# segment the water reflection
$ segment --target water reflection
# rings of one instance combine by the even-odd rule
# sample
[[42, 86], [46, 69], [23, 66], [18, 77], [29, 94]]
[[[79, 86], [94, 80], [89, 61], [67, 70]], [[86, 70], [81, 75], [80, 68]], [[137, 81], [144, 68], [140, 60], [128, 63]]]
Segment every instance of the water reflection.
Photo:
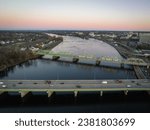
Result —
[[16, 67], [11, 67], [6, 70], [2, 72], [0, 72], [0, 78], [3, 79], [19, 79], [38, 80], [43, 80], [54, 79], [52, 80], [60, 79], [64, 80], [79, 79], [121, 79], [135, 79], [136, 77], [134, 71], [130, 69], [120, 69], [104, 67], [94, 66], [87, 65], [75, 64], [63, 62], [58, 62], [47, 60], [41, 59], [37, 59], [35, 60], [31, 60], [27, 62], [20, 65], [14, 66]]

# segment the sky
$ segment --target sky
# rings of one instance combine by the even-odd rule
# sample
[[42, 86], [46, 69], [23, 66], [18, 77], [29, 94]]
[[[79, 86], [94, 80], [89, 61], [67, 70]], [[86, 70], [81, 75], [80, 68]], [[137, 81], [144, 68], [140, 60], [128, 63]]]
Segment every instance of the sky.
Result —
[[26, 30], [30, 29], [39, 30], [118, 30], [141, 31], [150, 31], [150, 0], [0, 0], [0, 30]]

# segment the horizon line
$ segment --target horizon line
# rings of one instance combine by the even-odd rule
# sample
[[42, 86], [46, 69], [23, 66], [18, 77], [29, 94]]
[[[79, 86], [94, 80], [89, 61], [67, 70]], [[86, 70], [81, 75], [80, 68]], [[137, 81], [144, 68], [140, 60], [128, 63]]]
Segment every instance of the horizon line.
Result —
[[107, 31], [112, 32], [110, 31], [117, 32], [150, 32], [150, 29], [149, 31], [145, 30], [105, 30], [91, 29], [0, 29], [0, 31]]

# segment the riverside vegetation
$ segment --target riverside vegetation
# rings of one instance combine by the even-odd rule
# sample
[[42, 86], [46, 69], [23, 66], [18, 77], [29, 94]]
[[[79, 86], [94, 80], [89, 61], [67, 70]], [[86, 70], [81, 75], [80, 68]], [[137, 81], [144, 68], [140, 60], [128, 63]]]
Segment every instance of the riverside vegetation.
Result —
[[2, 71], [7, 68], [27, 61], [31, 59], [34, 59], [39, 57], [39, 55], [35, 54], [32, 48], [45, 49], [51, 49], [56, 46], [63, 41], [63, 38], [61, 37], [56, 37], [48, 36], [47, 34], [40, 32], [36, 33], [38, 32], [0, 32], [0, 71]]

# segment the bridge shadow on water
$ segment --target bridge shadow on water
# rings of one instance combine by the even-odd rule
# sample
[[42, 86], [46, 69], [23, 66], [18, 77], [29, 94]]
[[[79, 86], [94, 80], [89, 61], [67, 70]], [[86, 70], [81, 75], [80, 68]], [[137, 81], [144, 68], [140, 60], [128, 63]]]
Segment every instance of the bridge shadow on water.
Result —
[[133, 113], [140, 112], [150, 112], [150, 95], [146, 92], [129, 92], [127, 96], [122, 92], [104, 92], [102, 97], [99, 92], [90, 92], [92, 93], [86, 92], [82, 92], [78, 93], [77, 97], [75, 98], [73, 93], [72, 92], [62, 93], [56, 92], [58, 93], [53, 93], [51, 97], [47, 99], [47, 94], [45, 93], [32, 93], [28, 94], [28, 96], [22, 99], [18, 93], [3, 93], [0, 97], [0, 112], [8, 112], [6, 113], [13, 112], [34, 112], [53, 112], [57, 113], [64, 112], [94, 112], [92, 113], [99, 112], [116, 112], [129, 112]]

